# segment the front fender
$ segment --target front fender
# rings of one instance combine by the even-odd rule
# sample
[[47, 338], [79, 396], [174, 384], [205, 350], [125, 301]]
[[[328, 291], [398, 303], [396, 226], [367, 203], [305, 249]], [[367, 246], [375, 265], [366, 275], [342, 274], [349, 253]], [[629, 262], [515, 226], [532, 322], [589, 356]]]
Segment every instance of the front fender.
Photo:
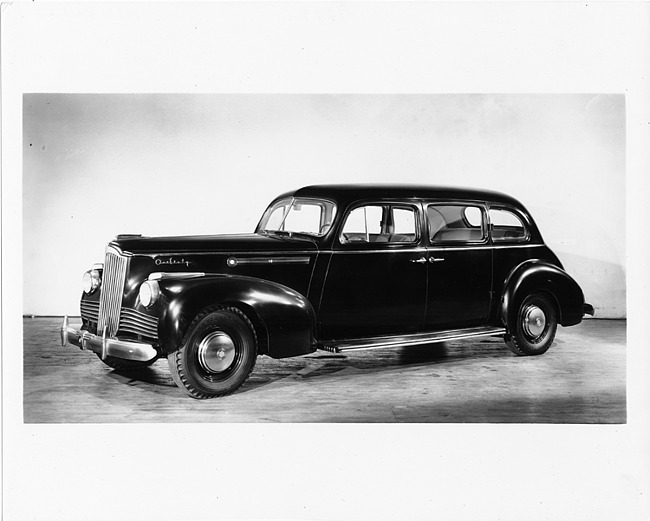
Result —
[[214, 307], [236, 307], [245, 313], [254, 326], [258, 337], [258, 352], [276, 358], [281, 358], [306, 354], [315, 351], [315, 313], [309, 301], [301, 294], [285, 286], [265, 280], [241, 276], [219, 275], [210, 275], [198, 278], [161, 280], [159, 283], [162, 298], [156, 305], [161, 306], [158, 332], [163, 353], [171, 353], [181, 346], [188, 329], [195, 317], [204, 310]]
[[558, 322], [563, 326], [575, 325], [582, 321], [584, 310], [584, 295], [576, 281], [561, 268], [543, 260], [529, 260], [516, 267], [506, 280], [501, 301], [500, 317], [503, 324], [507, 325], [518, 310], [520, 304], [527, 295], [536, 292], [545, 292], [553, 298], [557, 306], [558, 316]]

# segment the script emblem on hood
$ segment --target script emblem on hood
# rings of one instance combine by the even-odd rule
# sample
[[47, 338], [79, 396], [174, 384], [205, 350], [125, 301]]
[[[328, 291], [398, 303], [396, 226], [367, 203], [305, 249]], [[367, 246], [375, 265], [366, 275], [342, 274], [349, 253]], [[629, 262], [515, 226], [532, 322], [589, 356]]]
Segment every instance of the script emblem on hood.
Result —
[[191, 262], [182, 257], [159, 257], [155, 259], [155, 266], [168, 265], [184, 265], [189, 268]]

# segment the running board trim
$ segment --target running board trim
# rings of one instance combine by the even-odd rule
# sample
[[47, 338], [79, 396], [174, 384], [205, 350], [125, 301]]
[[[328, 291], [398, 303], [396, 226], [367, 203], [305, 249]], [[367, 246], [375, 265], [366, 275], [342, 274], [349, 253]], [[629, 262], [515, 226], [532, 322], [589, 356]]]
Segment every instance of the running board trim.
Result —
[[390, 336], [360, 339], [342, 340], [331, 340], [318, 343], [318, 349], [331, 352], [338, 353], [345, 351], [373, 349], [397, 347], [404, 347], [422, 344], [450, 341], [483, 336], [491, 336], [502, 335], [506, 333], [506, 329], [501, 327], [478, 327], [472, 328], [448, 330], [426, 333], [419, 333], [410, 335]]

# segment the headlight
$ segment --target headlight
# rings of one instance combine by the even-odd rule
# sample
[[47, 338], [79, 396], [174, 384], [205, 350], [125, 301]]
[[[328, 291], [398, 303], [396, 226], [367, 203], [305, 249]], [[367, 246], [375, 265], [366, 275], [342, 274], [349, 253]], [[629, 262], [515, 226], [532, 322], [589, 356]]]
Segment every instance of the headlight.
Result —
[[92, 269], [84, 273], [82, 280], [82, 285], [83, 291], [87, 294], [91, 294], [100, 286], [101, 280], [100, 272], [96, 269]]
[[159, 285], [157, 281], [145, 281], [141, 286], [139, 291], [139, 295], [140, 301], [142, 305], [148, 308], [154, 304], [158, 299], [160, 295], [160, 290]]

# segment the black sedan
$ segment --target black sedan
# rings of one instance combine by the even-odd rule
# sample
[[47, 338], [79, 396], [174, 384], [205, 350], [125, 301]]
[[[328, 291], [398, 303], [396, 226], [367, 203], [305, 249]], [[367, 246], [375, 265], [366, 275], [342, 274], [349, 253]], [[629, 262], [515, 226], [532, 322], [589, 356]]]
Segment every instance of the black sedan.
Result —
[[270, 203], [253, 234], [176, 237], [119, 236], [107, 245], [105, 260], [84, 274], [81, 302], [82, 329], [71, 328], [66, 317], [61, 328], [62, 345], [69, 342], [96, 353], [107, 365], [116, 368], [148, 365], [166, 356], [174, 381], [194, 399], [227, 395], [240, 387], [252, 371], [258, 354], [279, 358], [308, 354], [320, 349], [336, 352], [359, 349], [403, 346], [498, 334], [516, 355], [539, 355], [550, 349], [558, 326], [573, 326], [593, 311], [576, 282], [566, 273], [557, 257], [545, 244], [529, 212], [513, 197], [491, 191], [422, 186], [318, 185], [283, 194]]

